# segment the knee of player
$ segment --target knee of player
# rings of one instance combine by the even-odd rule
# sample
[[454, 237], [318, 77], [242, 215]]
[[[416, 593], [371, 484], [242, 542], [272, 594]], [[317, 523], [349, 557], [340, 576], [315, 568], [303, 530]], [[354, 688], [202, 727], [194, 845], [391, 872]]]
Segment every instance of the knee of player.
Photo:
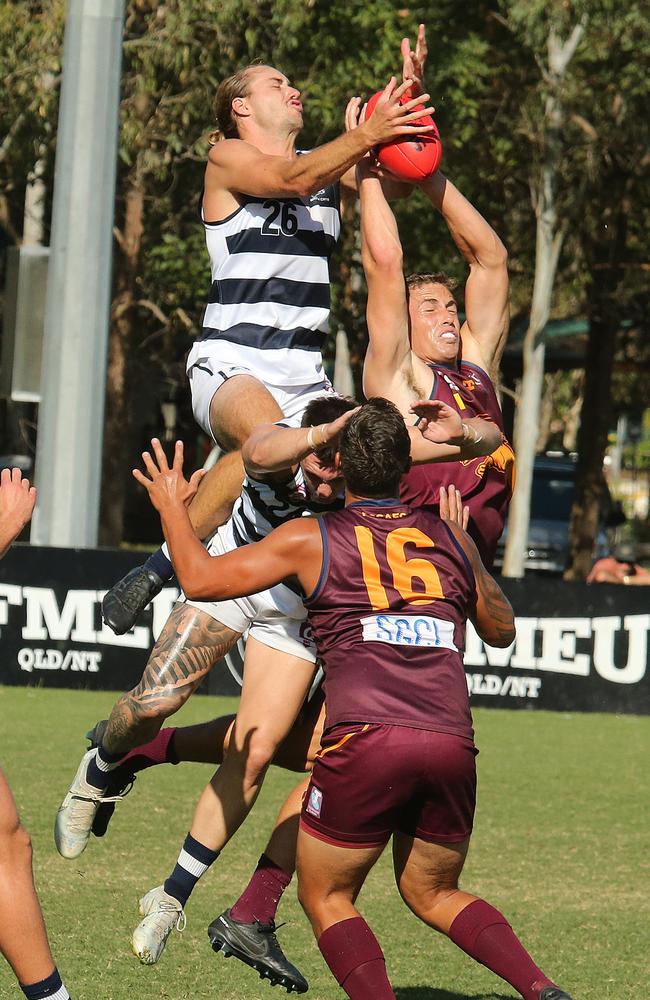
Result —
[[297, 895], [299, 902], [307, 916], [310, 920], [318, 914], [319, 908], [323, 906], [324, 900], [322, 894], [314, 891], [314, 887], [310, 880], [304, 878], [299, 868], [297, 872]]
[[277, 743], [261, 734], [258, 738], [253, 737], [250, 742], [247, 758], [246, 769], [252, 780], [255, 781], [265, 773], [273, 759], [277, 750]]
[[403, 900], [418, 915], [423, 909], [431, 912], [440, 904], [447, 900], [449, 896], [458, 890], [458, 878], [448, 873], [427, 872], [426, 877], [421, 876], [414, 879], [403, 879], [397, 884]]
[[250, 729], [243, 733], [239, 731], [235, 723], [235, 732], [231, 735], [226, 748], [226, 757], [239, 761], [242, 768], [245, 772], [248, 780], [252, 783], [265, 772], [272, 761], [278, 748], [278, 742], [271, 734], [266, 732], [262, 725]]

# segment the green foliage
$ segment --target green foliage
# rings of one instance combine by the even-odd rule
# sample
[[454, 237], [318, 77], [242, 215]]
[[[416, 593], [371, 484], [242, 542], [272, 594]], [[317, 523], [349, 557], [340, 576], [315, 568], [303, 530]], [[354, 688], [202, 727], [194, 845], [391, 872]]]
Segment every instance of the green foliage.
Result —
[[[639, 341], [647, 323], [646, 236], [649, 226], [645, 151], [648, 147], [647, 82], [640, 54], [650, 49], [649, 22], [638, 0], [623, 4], [609, 0], [472, 0], [461, 7], [453, 0], [403, 6], [392, 0], [329, 0], [164, 0], [128, 0], [125, 28], [116, 227], [123, 228], [127, 192], [136, 186], [144, 191], [144, 230], [133, 294], [140, 308], [131, 363], [145, 364], [153, 399], [157, 382], [176, 381], [178, 398], [186, 397], [182, 360], [200, 320], [210, 275], [196, 214], [209, 133], [214, 126], [213, 97], [220, 79], [253, 60], [277, 64], [304, 93], [306, 116], [303, 149], [330, 140], [342, 131], [344, 107], [351, 95], [368, 96], [401, 71], [400, 38], [414, 37], [419, 21], [427, 22], [429, 49], [427, 80], [443, 142], [443, 168], [498, 230], [510, 252], [513, 316], [524, 319], [528, 312], [533, 276], [535, 233], [531, 188], [548, 140], [543, 111], [549, 92], [547, 40], [551, 25], [562, 40], [584, 18], [584, 33], [562, 85], [563, 123], [557, 201], [567, 232], [555, 288], [553, 319], [585, 314], [594, 287], [606, 277], [621, 317], [633, 321], [640, 336], [621, 338], [620, 358], [631, 368], [640, 361]], [[37, 159], [45, 160], [45, 181], [51, 192], [65, 2], [6, 0], [0, 7], [0, 63], [8, 98], [0, 106], [0, 220], [10, 240], [20, 238], [25, 182]], [[396, 206], [408, 270], [441, 266], [460, 277], [465, 269], [444, 227], [418, 195]], [[349, 217], [334, 273], [334, 324], [346, 327], [358, 366], [365, 350], [364, 293], [354, 215]], [[611, 213], [619, 208], [626, 216], [624, 243], [613, 266], [602, 259], [612, 228]]]

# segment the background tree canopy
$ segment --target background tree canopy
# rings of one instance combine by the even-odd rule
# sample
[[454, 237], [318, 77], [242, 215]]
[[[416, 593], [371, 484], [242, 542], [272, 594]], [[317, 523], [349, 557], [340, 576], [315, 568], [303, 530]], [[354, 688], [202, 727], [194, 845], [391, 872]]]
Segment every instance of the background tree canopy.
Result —
[[[604, 412], [597, 418], [605, 439], [620, 412], [647, 407], [648, 361], [646, 326], [648, 124], [641, 52], [648, 49], [648, 27], [640, 3], [617, 4], [612, 0], [501, 0], [404, 6], [385, 0], [368, 3], [333, 0], [252, 0], [244, 6], [232, 0], [129, 0], [125, 27], [119, 170], [115, 225], [114, 290], [108, 379], [103, 526], [103, 542], [154, 540], [157, 528], [142, 521], [140, 499], [130, 484], [130, 467], [151, 432], [163, 431], [160, 401], [174, 401], [178, 406], [177, 432], [201, 454], [206, 446], [191, 417], [182, 361], [199, 327], [209, 280], [208, 262], [197, 214], [208, 135], [214, 125], [213, 98], [220, 79], [253, 59], [278, 65], [302, 91], [307, 111], [303, 148], [323, 143], [342, 131], [344, 106], [351, 95], [368, 96], [401, 70], [400, 40], [426, 21], [429, 46], [427, 81], [443, 141], [443, 169], [497, 229], [510, 251], [514, 332], [527, 325], [535, 263], [535, 180], [549, 140], [543, 112], [551, 84], [546, 66], [549, 31], [566, 37], [577, 23], [584, 31], [562, 84], [563, 121], [556, 192], [558, 216], [565, 231], [552, 300], [551, 319], [585, 318], [597, 340], [587, 354], [586, 384], [605, 364]], [[46, 241], [55, 147], [65, 3], [8, 0], [0, 9], [0, 62], [7, 97], [0, 104], [0, 238], [4, 246], [22, 239], [26, 184], [38, 162], [46, 185]], [[356, 221], [350, 209], [334, 270], [333, 329], [345, 328], [357, 374], [365, 349], [364, 288], [360, 270]], [[443, 268], [462, 278], [465, 270], [443, 224], [417, 194], [396, 207], [408, 270]], [[548, 425], [568, 418], [585, 381], [568, 374], [546, 378]], [[516, 352], [506, 357], [504, 386], [516, 395], [519, 372]], [[15, 449], [16, 424], [4, 405], [5, 450]], [[592, 471], [599, 461], [597, 448], [587, 462]]]

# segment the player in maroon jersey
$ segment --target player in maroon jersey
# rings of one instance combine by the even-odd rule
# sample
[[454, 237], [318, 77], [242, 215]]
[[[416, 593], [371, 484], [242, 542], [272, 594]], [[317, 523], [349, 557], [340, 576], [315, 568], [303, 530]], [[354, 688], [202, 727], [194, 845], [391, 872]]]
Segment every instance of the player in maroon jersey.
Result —
[[223, 599], [251, 593], [289, 579], [301, 585], [324, 667], [327, 714], [325, 733], [303, 808], [298, 849], [299, 893], [326, 962], [351, 1000], [395, 1000], [380, 946], [354, 904], [367, 875], [393, 835], [396, 880], [411, 911], [517, 989], [525, 1000], [571, 1000], [534, 963], [501, 913], [485, 901], [457, 888], [469, 844], [475, 804], [475, 748], [462, 657], [466, 617], [470, 617], [483, 641], [503, 648], [514, 640], [513, 608], [483, 566], [475, 545], [457, 524], [441, 521], [432, 511], [411, 509], [397, 498], [401, 476], [409, 467], [409, 436], [398, 410], [386, 400], [376, 398], [358, 410], [340, 436], [340, 462], [346, 481], [346, 509], [317, 520], [301, 519], [283, 525], [260, 542], [211, 559], [194, 536], [184, 504], [192, 489], [182, 476], [182, 446], [179, 442], [171, 470], [158, 442], [153, 443], [157, 462], [145, 453], [146, 475], [134, 472], [158, 510], [180, 584], [192, 599]]
[[[464, 297], [466, 318], [461, 328], [453, 282], [443, 273], [413, 275], [404, 282], [402, 249], [396, 222], [371, 159], [366, 158], [357, 167], [361, 208], [362, 257], [368, 288], [367, 315], [369, 345], [364, 364], [364, 391], [367, 396], [380, 395], [393, 400], [409, 423], [409, 405], [415, 398], [437, 398], [457, 408], [464, 416], [488, 416], [503, 430], [502, 416], [493, 383], [507, 335], [509, 321], [507, 255], [505, 247], [489, 224], [440, 171], [419, 186], [442, 215], [457, 246], [470, 266]], [[440, 485], [455, 484], [471, 514], [469, 530], [486, 565], [491, 566], [513, 488], [514, 454], [504, 435], [500, 447], [485, 459], [439, 464], [434, 468], [414, 468], [403, 480], [400, 497], [409, 504], [438, 508]], [[348, 111], [348, 128], [355, 127], [358, 107]]]

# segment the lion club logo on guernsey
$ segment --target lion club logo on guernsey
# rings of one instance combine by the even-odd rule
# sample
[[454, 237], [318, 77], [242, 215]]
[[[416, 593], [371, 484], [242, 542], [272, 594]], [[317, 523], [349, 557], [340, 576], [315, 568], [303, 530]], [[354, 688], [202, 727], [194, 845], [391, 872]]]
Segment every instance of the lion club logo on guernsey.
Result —
[[322, 791], [313, 786], [310, 788], [308, 800], [306, 807], [307, 812], [317, 817], [320, 817], [322, 805], [323, 795]]

